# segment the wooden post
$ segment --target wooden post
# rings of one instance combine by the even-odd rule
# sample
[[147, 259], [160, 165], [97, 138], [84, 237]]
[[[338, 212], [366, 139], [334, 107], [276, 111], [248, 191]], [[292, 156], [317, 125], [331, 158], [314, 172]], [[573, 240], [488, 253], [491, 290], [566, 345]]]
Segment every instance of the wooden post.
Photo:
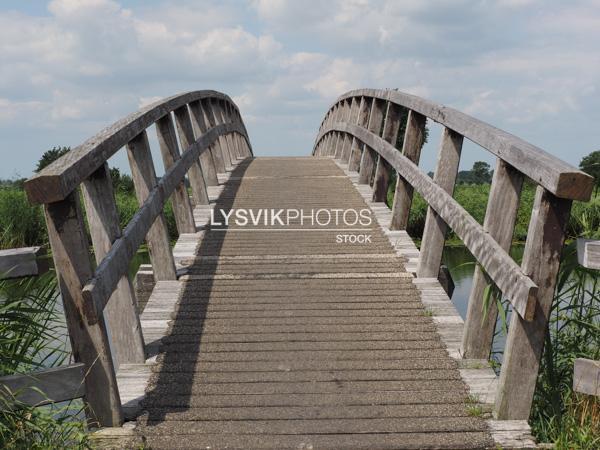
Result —
[[[363, 154], [360, 167], [358, 184], [371, 184], [371, 180], [375, 166], [376, 151], [365, 145], [365, 150]], [[372, 99], [367, 129], [373, 133], [379, 135], [381, 130], [384, 112], [384, 101], [377, 99]]]
[[[217, 165], [218, 171], [224, 174], [226, 170], [232, 170], [232, 165], [233, 159], [228, 147], [228, 143], [225, 136], [219, 136], [215, 143], [214, 150], [217, 153], [212, 155]], [[206, 103], [201, 103], [206, 107], [205, 114], [212, 127], [224, 123], [224, 119], [221, 113], [220, 102], [214, 99], [207, 99]], [[223, 170], [220, 169], [221, 166]]]
[[[214, 160], [210, 150], [205, 150], [200, 156], [200, 162], [207, 186], [218, 186], [217, 170], [215, 160]], [[191, 115], [192, 128], [195, 136], [194, 141], [204, 134], [209, 127], [207, 125], [205, 121], [203, 108], [198, 100], [189, 104]], [[216, 141], [214, 145], [219, 144]]]
[[[156, 122], [156, 128], [158, 140], [165, 169], [167, 170], [177, 162], [180, 158], [180, 153], [173, 121], [169, 113]], [[174, 214], [179, 234], [186, 233], [195, 233], [196, 229], [192, 207], [185, 183], [185, 178], [176, 188], [171, 196]]]
[[[348, 135], [344, 145], [341, 158], [343, 163], [348, 164], [349, 162], [352, 148], [352, 144], [354, 139], [351, 135]], [[359, 104], [356, 97], [353, 97], [351, 101], [351, 105], [348, 120], [349, 124], [355, 124], [357, 123]]]
[[[523, 180], [523, 175], [502, 160], [498, 159], [494, 173], [483, 226], [490, 235], [505, 250], [509, 252], [511, 246], [514, 228], [518, 211], [519, 201]], [[484, 315], [483, 304], [485, 290], [488, 284], [480, 267], [476, 266], [469, 300], [461, 351], [463, 358], [478, 359], [489, 359], [498, 313], [496, 301], [491, 301], [488, 306], [487, 315]]]
[[[156, 186], [157, 182], [154, 166], [146, 131], [145, 130], [127, 143], [127, 151], [138, 202], [140, 206], [144, 204], [151, 190]], [[177, 279], [173, 255], [171, 251], [166, 220], [162, 212], [157, 218], [146, 236], [156, 281]]]
[[[411, 110], [409, 112], [404, 136], [402, 154], [413, 162], [418, 165], [421, 151], [424, 141], [425, 133], [426, 117]], [[390, 226], [390, 230], [405, 230], [408, 224], [413, 195], [413, 187], [399, 175], [397, 177], [392, 210], [392, 218]]]
[[[193, 204], [198, 205], [205, 205], [209, 203], [209, 198], [202, 168], [199, 159], [190, 168], [188, 172], [188, 176], [190, 184], [192, 190]], [[184, 151], [190, 147], [195, 141], [192, 124], [188, 107], [185, 105], [174, 111], [178, 134], [181, 145]]]
[[[420, 250], [419, 262], [416, 275], [421, 278], [437, 278], [439, 273], [447, 226], [443, 220], [429, 205]], [[444, 127], [442, 135], [436, 168], [434, 176], [434, 181], [447, 192], [452, 194], [454, 187], [460, 159], [463, 137], [450, 129]]]
[[[340, 133], [340, 137], [338, 145], [336, 149], [335, 155], [335, 159], [341, 159], [343, 154], [343, 150], [346, 144], [348, 137], [346, 133]], [[348, 100], [344, 100], [342, 103], [341, 116], [338, 121], [342, 122], [347, 123], [349, 118], [350, 108], [350, 104]]]
[[[145, 360], [144, 342], [132, 285], [127, 275], [120, 279], [104, 310], [104, 317], [111, 340], [114, 353], [112, 362], [117, 370], [121, 364], [134, 363], [144, 364]], [[96, 261], [98, 265], [110, 250], [113, 242], [121, 236], [121, 230], [119, 226], [119, 219], [114, 196], [112, 182], [106, 162], [102, 167], [92, 174], [83, 184], [82, 191]]]
[[[235, 137], [235, 133], [231, 133], [226, 135], [227, 140], [229, 149], [232, 157], [232, 161], [236, 161], [242, 158], [238, 148], [237, 143]], [[224, 101], [221, 103], [224, 122], [227, 123], [233, 122], [233, 121], [230, 109], [231, 106], [228, 102]]]
[[91, 305], [86, 305], [82, 293], [83, 286], [91, 278], [93, 273], [84, 223], [77, 191], [70, 193], [63, 201], [47, 204], [44, 208], [48, 234], [60, 288], [74, 361], [85, 364], [86, 372], [85, 382], [86, 392], [85, 399], [89, 407], [87, 412], [90, 422], [101, 426], [116, 427], [123, 423], [123, 415], [104, 317], [100, 314], [98, 321], [92, 325], [88, 324], [86, 311]]
[[517, 314], [512, 314], [504, 354], [495, 406], [494, 414], [498, 419], [515, 420], [528, 420], [538, 373], [540, 359], [542, 352], [560, 262], [560, 258], [572, 201], [558, 198], [538, 185], [527, 236], [522, 265], [523, 272], [538, 286], [536, 307], [533, 320], [528, 322], [524, 320]]
[[[358, 171], [360, 167], [362, 156], [362, 149], [364, 144], [353, 137], [351, 155], [349, 160], [348, 171]], [[371, 99], [366, 97], [361, 97], [361, 98], [358, 116], [356, 125], [366, 128], [369, 122], [369, 116], [371, 108]]]
[[[373, 186], [373, 202], [386, 202], [392, 168], [387, 161], [378, 155]], [[388, 142], [395, 146], [400, 126], [401, 108], [392, 102], [388, 102], [382, 133], [382, 138]]]

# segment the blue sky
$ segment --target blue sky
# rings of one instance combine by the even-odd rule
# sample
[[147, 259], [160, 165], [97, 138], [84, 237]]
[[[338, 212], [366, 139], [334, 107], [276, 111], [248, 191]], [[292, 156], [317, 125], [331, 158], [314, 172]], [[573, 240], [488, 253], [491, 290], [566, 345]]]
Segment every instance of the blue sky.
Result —
[[[517, 135], [575, 165], [589, 152], [600, 149], [600, 1], [506, 0], [379, 0], [288, 1], [280, 0], [224, 1], [155, 0], [151, 1], [55, 0], [48, 2], [1, 1], [0, 6], [0, 61], [0, 178], [29, 176], [41, 152], [56, 145], [75, 146], [121, 117], [158, 98], [187, 90], [216, 89], [231, 95], [242, 111], [257, 155], [308, 155], [326, 107], [341, 93], [358, 87], [397, 88], [459, 109]], [[429, 171], [435, 163], [439, 127], [431, 125], [431, 140], [424, 151], [421, 166]], [[469, 168], [475, 160], [494, 161], [488, 153], [474, 145], [465, 145], [461, 167]], [[126, 157], [122, 151], [111, 163], [126, 169]]]

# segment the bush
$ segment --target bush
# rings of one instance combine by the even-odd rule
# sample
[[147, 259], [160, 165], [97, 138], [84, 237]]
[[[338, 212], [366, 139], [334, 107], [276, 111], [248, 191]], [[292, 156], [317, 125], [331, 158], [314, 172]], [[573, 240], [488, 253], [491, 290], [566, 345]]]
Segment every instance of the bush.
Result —
[[12, 188], [0, 189], [0, 248], [13, 248], [40, 245], [45, 245], [48, 241], [47, 234], [41, 206], [37, 205], [33, 206], [29, 204], [24, 191]]

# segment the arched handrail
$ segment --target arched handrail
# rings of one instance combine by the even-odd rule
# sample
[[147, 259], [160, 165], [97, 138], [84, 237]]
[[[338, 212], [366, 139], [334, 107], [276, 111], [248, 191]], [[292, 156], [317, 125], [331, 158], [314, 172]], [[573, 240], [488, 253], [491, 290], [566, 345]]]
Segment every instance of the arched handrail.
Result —
[[[326, 113], [315, 141], [313, 156], [336, 158], [349, 172], [358, 171], [358, 184], [373, 185], [373, 202], [386, 201], [392, 168], [398, 175], [389, 229], [406, 230], [414, 189], [429, 203], [416, 275], [423, 278], [437, 278], [448, 225], [477, 259], [460, 351], [465, 359], [487, 359], [490, 354], [498, 312], [493, 301], [486, 313], [482, 302], [490, 278], [512, 305], [514, 312], [510, 324], [496, 399], [495, 416], [504, 419], [525, 419], [529, 416], [550, 309], [572, 200], [589, 200], [593, 187], [593, 178], [528, 142], [454, 109], [395, 90], [360, 89], [348, 92], [339, 97]], [[452, 196], [464, 137], [497, 156], [484, 222], [481, 226]], [[526, 177], [538, 184], [521, 267], [509, 255], [522, 187]], [[437, 165], [432, 179], [418, 167], [427, 118], [443, 125]], [[401, 125], [405, 126], [401, 149], [395, 147]]]
[[239, 121], [247, 139], [247, 133], [240, 116], [239, 110], [235, 104], [228, 95], [212, 90], [201, 90], [179, 94], [156, 101], [121, 119], [101, 131], [26, 181], [26, 190], [30, 203], [49, 203], [62, 200], [121, 148], [137, 135], [166, 115], [188, 104], [206, 99], [226, 101], [233, 109], [233, 116]]
[[[115, 373], [120, 364], [145, 363], [145, 349], [131, 281], [128, 276], [129, 263], [144, 240], [148, 243], [155, 281], [177, 280], [176, 268], [163, 212], [166, 202], [171, 198], [177, 227], [179, 233], [196, 233], [196, 228], [191, 200], [187, 190], [186, 175], [195, 205], [209, 205], [208, 186], [219, 185], [217, 173], [224, 173], [239, 161], [252, 156], [248, 135], [237, 107], [227, 95], [210, 90], [179, 94], [151, 104], [116, 122], [65, 155], [28, 180], [25, 187], [30, 202], [43, 204], [50, 242], [57, 271], [73, 353], [76, 361], [85, 364], [86, 402], [90, 405], [91, 419], [103, 426], [116, 426], [123, 422], [123, 413]], [[124, 146], [127, 151], [137, 199], [140, 207], [123, 231], [121, 230], [107, 160]], [[166, 173], [158, 181], [146, 130], [154, 124]], [[97, 265], [92, 267], [87, 225]], [[86, 223], [80, 203], [80, 191], [85, 205]]]
[[518, 137], [450, 107], [446, 106], [409, 94], [397, 90], [385, 89], [359, 89], [350, 91], [340, 96], [331, 107], [330, 111], [342, 102], [349, 99], [365, 97], [387, 101], [416, 112], [452, 130], [486, 149], [558, 197], [568, 199], [585, 201], [589, 200], [593, 189], [593, 182], [588, 175], [556, 157]]

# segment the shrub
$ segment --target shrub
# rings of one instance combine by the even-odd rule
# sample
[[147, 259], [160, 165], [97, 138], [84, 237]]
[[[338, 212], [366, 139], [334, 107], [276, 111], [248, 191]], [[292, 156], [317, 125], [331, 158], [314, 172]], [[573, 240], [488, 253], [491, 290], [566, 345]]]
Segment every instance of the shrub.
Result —
[[37, 205], [34, 206], [29, 204], [24, 191], [12, 188], [0, 189], [0, 248], [9, 248], [22, 247], [47, 244], [48, 239], [41, 206]]

